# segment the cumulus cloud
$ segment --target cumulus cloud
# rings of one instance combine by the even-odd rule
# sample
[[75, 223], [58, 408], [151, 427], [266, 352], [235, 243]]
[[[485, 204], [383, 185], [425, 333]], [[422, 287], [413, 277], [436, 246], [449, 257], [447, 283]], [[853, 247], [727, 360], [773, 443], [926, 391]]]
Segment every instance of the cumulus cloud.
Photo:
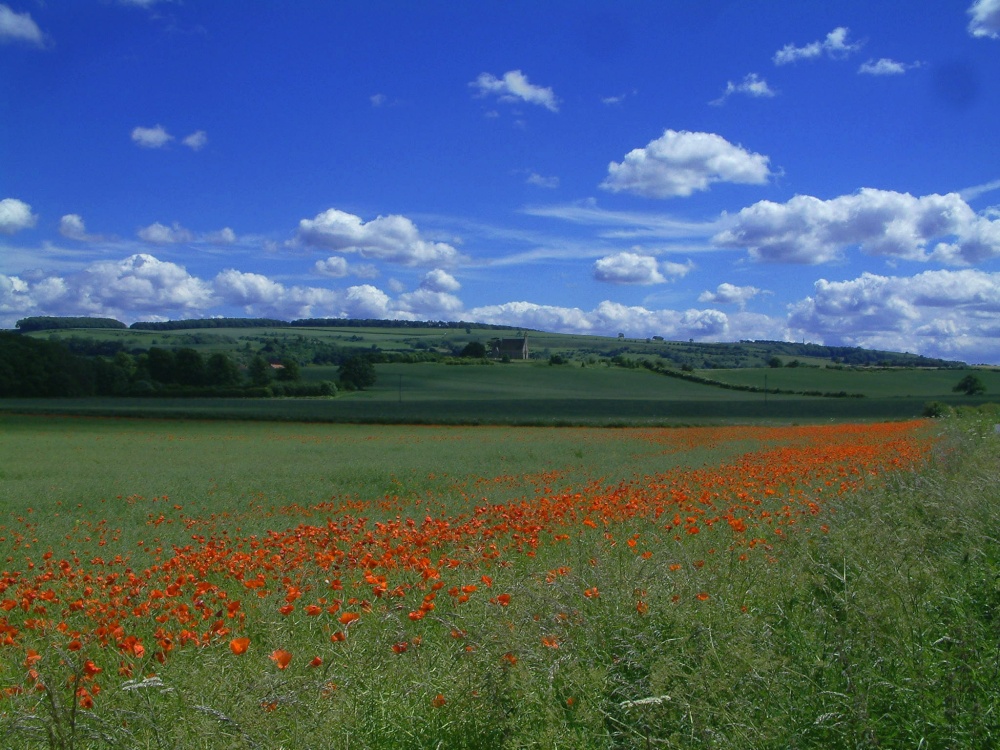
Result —
[[629, 252], [623, 252], [598, 259], [594, 264], [593, 273], [595, 280], [618, 284], [630, 284], [647, 285], [663, 283], [667, 280], [661, 273], [658, 267], [656, 258]]
[[837, 27], [822, 40], [812, 42], [803, 46], [798, 47], [790, 43], [774, 54], [773, 61], [775, 65], [782, 65], [795, 62], [804, 59], [814, 59], [825, 55], [831, 58], [842, 58], [847, 56], [861, 48], [862, 43], [849, 43], [847, 39], [849, 32], [848, 27]]
[[34, 314], [57, 315], [92, 315], [131, 319], [150, 316], [185, 317], [203, 312], [214, 304], [211, 285], [189, 274], [182, 266], [161, 261], [147, 254], [136, 254], [119, 261], [99, 261], [91, 264], [78, 273], [63, 277], [56, 275], [30, 280], [13, 277], [0, 276], [0, 321]]
[[439, 318], [459, 315], [463, 309], [464, 305], [459, 298], [450, 293], [421, 288], [416, 291], [402, 294], [398, 298], [396, 304], [398, 310], [411, 314], [410, 317], [430, 317]]
[[183, 145], [188, 147], [195, 151], [199, 150], [207, 144], [208, 140], [206, 132], [203, 130], [199, 130], [185, 137], [182, 141]]
[[247, 315], [265, 315], [289, 318], [328, 317], [386, 318], [391, 316], [390, 299], [385, 293], [371, 285], [353, 286], [343, 290], [335, 290], [315, 287], [295, 286], [288, 287], [261, 274], [240, 272], [234, 269], [228, 269], [219, 273], [214, 280], [215, 291], [226, 304], [242, 307]]
[[640, 148], [634, 149], [627, 154], [621, 163], [611, 162], [608, 168], [608, 176], [599, 187], [615, 192], [629, 192], [646, 197], [661, 198], [690, 195], [694, 192], [707, 190], [712, 183], [721, 182], [752, 184], [765, 184], [771, 174], [768, 167], [769, 157], [750, 152], [715, 134], [702, 132], [676, 131], [667, 129], [661, 137]]
[[441, 269], [433, 269], [425, 274], [420, 284], [420, 288], [435, 292], [456, 292], [461, 288], [461, 284], [449, 273]]
[[201, 242], [216, 245], [226, 245], [235, 243], [237, 239], [236, 233], [229, 226], [218, 230], [197, 235], [176, 222], [169, 226], [156, 222], [137, 231], [137, 236], [144, 241], [153, 244], [161, 245], [196, 242]]
[[877, 76], [902, 75], [907, 71], [921, 66], [920, 62], [909, 63], [905, 63], [893, 60], [889, 58], [881, 58], [878, 60], [868, 60], [859, 67], [858, 73]]
[[210, 244], [231, 244], [236, 242], [237, 238], [235, 231], [228, 227], [202, 235], [201, 240]]
[[467, 316], [477, 321], [568, 333], [586, 333], [598, 335], [615, 335], [620, 332], [629, 336], [646, 338], [655, 335], [678, 339], [697, 338], [702, 339], [725, 338], [729, 330], [729, 318], [725, 313], [715, 310], [652, 310], [639, 306], [628, 306], [605, 300], [591, 311], [550, 305], [541, 305], [524, 301], [518, 301], [497, 305], [479, 307], [469, 311]]
[[62, 236], [76, 241], [85, 242], [98, 242], [107, 239], [104, 235], [88, 233], [83, 219], [79, 214], [67, 214], [60, 218], [59, 231]]
[[1000, 0], [975, 0], [967, 12], [971, 17], [968, 28], [970, 34], [976, 37], [986, 37], [994, 39], [1000, 38]]
[[462, 257], [455, 248], [446, 243], [429, 241], [422, 238], [415, 224], [408, 218], [398, 215], [380, 216], [368, 222], [355, 215], [331, 208], [312, 219], [300, 220], [297, 240], [308, 246], [343, 252], [356, 253], [368, 259], [381, 260], [409, 266], [431, 265], [440, 266], [451, 266], [460, 261]]
[[756, 98], [773, 98], [777, 93], [768, 85], [767, 81], [755, 73], [748, 73], [740, 83], [735, 83], [728, 81], [725, 89], [719, 98], [709, 103], [717, 106], [722, 104], [731, 96], [736, 94], [748, 96]]
[[17, 13], [5, 4], [0, 4], [0, 43], [13, 42], [21, 42], [40, 47], [44, 46], [44, 36], [40, 29], [28, 13]]
[[138, 145], [145, 148], [162, 148], [175, 138], [168, 133], [164, 127], [158, 124], [154, 127], [150, 128], [139, 126], [135, 127], [131, 134], [131, 140]]
[[762, 293], [762, 289], [752, 286], [737, 286], [724, 281], [716, 287], [715, 291], [704, 291], [698, 296], [698, 301], [716, 304], [737, 304], [741, 309], [754, 297]]
[[558, 101], [552, 89], [531, 84], [521, 70], [512, 70], [503, 74], [502, 78], [498, 78], [489, 73], [482, 73], [469, 85], [475, 88], [481, 96], [496, 95], [502, 102], [524, 102], [545, 107], [553, 112], [558, 112]]
[[346, 259], [340, 256], [331, 256], [329, 258], [317, 261], [314, 265], [314, 270], [321, 275], [333, 278], [342, 278], [348, 275], [348, 263]]
[[137, 234], [140, 239], [153, 244], [171, 244], [189, 242], [194, 241], [194, 234], [176, 222], [170, 227], [157, 222], [139, 230]]
[[6, 198], [0, 201], [0, 234], [12, 235], [19, 231], [33, 227], [37, 221], [37, 216], [32, 213], [30, 205], [16, 198]]
[[1000, 256], [1000, 221], [977, 215], [957, 193], [916, 197], [909, 194], [865, 188], [855, 194], [824, 200], [809, 196], [796, 196], [784, 204], [762, 201], [742, 210], [732, 218], [732, 225], [712, 238], [718, 246], [747, 248], [754, 259], [767, 262], [817, 264], [838, 260], [847, 247], [859, 246], [864, 253], [916, 261], [936, 260], [955, 265], [974, 263]]
[[1000, 274], [966, 269], [929, 271], [910, 277], [891, 277], [865, 273], [853, 280], [834, 282], [821, 279], [814, 284], [814, 295], [792, 306], [788, 324], [793, 328], [819, 336], [825, 343], [907, 351], [919, 351], [932, 356], [964, 358], [971, 352], [991, 357], [994, 362], [1000, 354]]

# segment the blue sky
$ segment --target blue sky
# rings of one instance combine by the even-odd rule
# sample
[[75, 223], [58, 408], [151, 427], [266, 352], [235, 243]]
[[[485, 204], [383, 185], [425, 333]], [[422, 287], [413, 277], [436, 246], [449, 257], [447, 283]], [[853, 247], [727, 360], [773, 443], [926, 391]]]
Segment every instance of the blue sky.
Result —
[[32, 315], [96, 315], [132, 321], [221, 316], [354, 317], [479, 321], [567, 332], [706, 341], [775, 339], [909, 351], [977, 363], [1000, 361], [1000, 0], [820, 0], [572, 2], [338, 2], [183, 0], [11, 0], [0, 3], [0, 328]]

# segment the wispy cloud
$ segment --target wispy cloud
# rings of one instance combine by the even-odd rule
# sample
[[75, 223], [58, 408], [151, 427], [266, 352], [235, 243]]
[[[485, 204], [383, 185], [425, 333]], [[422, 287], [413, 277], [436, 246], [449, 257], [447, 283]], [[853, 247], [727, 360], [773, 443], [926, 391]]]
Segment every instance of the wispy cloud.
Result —
[[919, 62], [907, 63], [901, 62], [888, 58], [881, 58], [877, 60], [872, 59], [865, 62], [858, 68], [858, 73], [867, 75], [882, 76], [900, 75], [904, 74], [909, 70], [919, 68], [922, 64]]
[[824, 56], [837, 59], [846, 57], [863, 47], [863, 42], [848, 43], [849, 28], [845, 27], [837, 27], [822, 40], [815, 41], [802, 46], [797, 46], [792, 43], [787, 44], [773, 56], [774, 65], [783, 65], [803, 60], [815, 59]]
[[19, 42], [39, 47], [45, 46], [45, 37], [41, 30], [32, 18], [29, 13], [17, 13], [5, 4], [0, 4], [0, 43]]
[[758, 98], [773, 98], [777, 93], [772, 89], [765, 80], [755, 73], [748, 73], [740, 83], [735, 83], [728, 81], [725, 89], [719, 98], [709, 103], [716, 106], [722, 105], [730, 96], [737, 94]]
[[558, 112], [558, 100], [551, 88], [538, 86], [531, 84], [526, 76], [519, 70], [506, 71], [500, 79], [487, 72], [482, 73], [469, 85], [477, 90], [480, 96], [495, 95], [503, 102], [516, 102], [521, 101], [545, 107], [553, 112]]

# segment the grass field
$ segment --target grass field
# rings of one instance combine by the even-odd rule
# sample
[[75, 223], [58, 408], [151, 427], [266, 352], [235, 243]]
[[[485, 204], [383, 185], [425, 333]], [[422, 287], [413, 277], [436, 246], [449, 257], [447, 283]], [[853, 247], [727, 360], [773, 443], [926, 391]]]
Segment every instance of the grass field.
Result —
[[[367, 391], [343, 392], [331, 399], [184, 399], [178, 398], [0, 399], [0, 411], [16, 412], [169, 417], [199, 417], [369, 423], [591, 425], [664, 425], [789, 422], [904, 419], [921, 416], [928, 402], [974, 405], [991, 400], [1000, 389], [1000, 371], [976, 370], [988, 390], [983, 396], [971, 397], [956, 394], [951, 389], [969, 370], [832, 370], [809, 368], [756, 368], [700, 371], [696, 374], [733, 385], [763, 387], [765, 376], [770, 390], [858, 393], [864, 398], [834, 398], [732, 390], [668, 377], [640, 368], [571, 365], [557, 366], [531, 362], [490, 365], [452, 365], [440, 363], [378, 364], [378, 383]], [[315, 366], [303, 369], [307, 381], [336, 378], [336, 367]]]
[[670, 429], [410, 426], [0, 416], [0, 731], [11, 748], [271, 748], [590, 747], [594, 748], [989, 747], [1000, 735], [1000, 547], [997, 542], [997, 438], [990, 420], [968, 416], [946, 424], [923, 422]]

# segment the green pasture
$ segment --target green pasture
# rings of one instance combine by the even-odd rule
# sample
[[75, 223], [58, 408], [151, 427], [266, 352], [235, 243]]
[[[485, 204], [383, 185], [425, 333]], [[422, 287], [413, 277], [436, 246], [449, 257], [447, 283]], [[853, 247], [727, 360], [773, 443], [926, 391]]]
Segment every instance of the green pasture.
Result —
[[922, 398], [928, 400], [954, 399], [957, 395], [961, 403], [962, 396], [952, 390], [959, 381], [970, 373], [979, 378], [985, 386], [986, 394], [1000, 399], [1000, 369], [985, 368], [965, 369], [910, 369], [900, 368], [844, 369], [805, 367], [715, 369], [696, 371], [701, 376], [729, 384], [763, 388], [766, 380], [767, 388], [806, 391], [838, 392], [859, 393], [870, 399]]

